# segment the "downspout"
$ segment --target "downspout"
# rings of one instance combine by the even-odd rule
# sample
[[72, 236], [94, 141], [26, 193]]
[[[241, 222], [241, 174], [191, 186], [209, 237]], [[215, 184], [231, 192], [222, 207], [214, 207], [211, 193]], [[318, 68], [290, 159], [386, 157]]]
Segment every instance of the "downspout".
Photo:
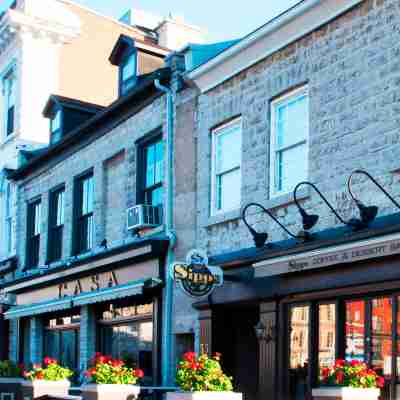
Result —
[[174, 283], [170, 271], [170, 267], [175, 260], [174, 250], [176, 239], [176, 234], [174, 230], [173, 214], [174, 198], [174, 104], [174, 94], [172, 89], [161, 84], [159, 79], [155, 79], [154, 84], [157, 89], [166, 94], [167, 98], [166, 134], [167, 150], [167, 168], [166, 181], [167, 191], [166, 196], [165, 219], [166, 233], [170, 240], [167, 256], [165, 271], [165, 287], [163, 303], [162, 334], [162, 366], [161, 370], [162, 374], [162, 385], [167, 386], [173, 384], [172, 374], [173, 352], [173, 335], [172, 331], [173, 325], [173, 287]]

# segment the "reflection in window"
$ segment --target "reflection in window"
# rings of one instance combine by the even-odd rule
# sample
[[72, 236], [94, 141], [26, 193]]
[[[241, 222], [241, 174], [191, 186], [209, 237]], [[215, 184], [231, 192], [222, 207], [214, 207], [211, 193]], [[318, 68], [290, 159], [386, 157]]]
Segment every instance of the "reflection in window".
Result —
[[290, 390], [291, 398], [298, 400], [306, 400], [307, 386], [309, 346], [309, 328], [310, 308], [307, 306], [299, 306], [290, 309], [290, 352], [289, 363], [290, 385]]
[[319, 351], [318, 356], [320, 369], [332, 366], [335, 360], [336, 350], [336, 308], [335, 304], [320, 304], [319, 307]]
[[364, 301], [354, 301], [350, 302], [346, 302], [346, 321], [345, 326], [346, 348], [346, 360], [355, 360], [364, 361], [365, 353], [365, 345], [364, 341], [365, 333], [365, 305]]

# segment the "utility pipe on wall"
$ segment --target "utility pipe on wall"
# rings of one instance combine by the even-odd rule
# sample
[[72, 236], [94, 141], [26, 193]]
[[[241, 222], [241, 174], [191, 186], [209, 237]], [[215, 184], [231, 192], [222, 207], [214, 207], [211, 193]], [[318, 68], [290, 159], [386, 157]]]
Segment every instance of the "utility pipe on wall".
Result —
[[167, 100], [167, 119], [166, 123], [167, 129], [166, 135], [167, 147], [167, 168], [166, 181], [167, 189], [166, 198], [165, 217], [166, 233], [170, 240], [167, 255], [165, 274], [165, 287], [163, 303], [162, 336], [162, 384], [165, 386], [173, 384], [172, 371], [174, 342], [172, 330], [173, 326], [173, 287], [174, 283], [170, 271], [170, 267], [175, 260], [174, 251], [176, 236], [174, 229], [173, 215], [174, 197], [174, 108], [174, 95], [171, 88], [162, 85], [159, 79], [155, 79], [154, 84], [157, 89], [166, 94]]

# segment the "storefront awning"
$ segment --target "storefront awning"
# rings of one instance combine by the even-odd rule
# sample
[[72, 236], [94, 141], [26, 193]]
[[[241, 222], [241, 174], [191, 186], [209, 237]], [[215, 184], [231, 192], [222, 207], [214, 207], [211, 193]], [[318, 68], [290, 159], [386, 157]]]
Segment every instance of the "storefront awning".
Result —
[[124, 285], [117, 286], [91, 292], [83, 293], [76, 296], [40, 303], [25, 305], [14, 306], [4, 314], [6, 319], [12, 319], [30, 316], [68, 309], [73, 307], [77, 307], [85, 305], [108, 301], [143, 294], [144, 289], [150, 288], [154, 288], [160, 285], [162, 281], [155, 278], [151, 278], [149, 279], [137, 280]]
[[70, 298], [66, 299], [56, 300], [46, 302], [33, 304], [29, 305], [24, 305], [16, 306], [12, 308], [4, 314], [6, 319], [12, 319], [52, 312], [67, 309], [72, 307], [72, 302]]
[[153, 287], [158, 286], [161, 282], [160, 280], [152, 278], [154, 279], [138, 280], [127, 284], [114, 287], [108, 288], [93, 292], [84, 293], [73, 298], [73, 306], [81, 306], [91, 304], [123, 298], [131, 296], [144, 294], [143, 293], [144, 288]]

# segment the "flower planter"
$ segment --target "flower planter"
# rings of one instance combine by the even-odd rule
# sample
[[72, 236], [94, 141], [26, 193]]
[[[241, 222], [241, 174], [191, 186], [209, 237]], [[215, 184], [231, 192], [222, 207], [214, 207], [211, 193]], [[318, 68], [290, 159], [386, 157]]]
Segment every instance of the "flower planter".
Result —
[[133, 400], [138, 398], [140, 391], [140, 387], [132, 385], [108, 384], [89, 384], [81, 387], [82, 396], [83, 400]]
[[23, 400], [32, 400], [45, 395], [60, 396], [66, 396], [69, 394], [70, 384], [69, 380], [55, 381], [50, 381], [40, 380], [30, 381], [24, 380], [21, 387], [22, 391], [22, 396]]
[[346, 387], [333, 387], [329, 388], [325, 388], [313, 389], [312, 392], [313, 400], [378, 400], [380, 393], [380, 389], [362, 389]]
[[227, 392], [176, 392], [172, 393], [167, 393], [166, 400], [242, 400], [243, 397], [241, 393]]
[[0, 378], [0, 398], [6, 400], [22, 400], [21, 391], [21, 385], [24, 379], [20, 378]]

